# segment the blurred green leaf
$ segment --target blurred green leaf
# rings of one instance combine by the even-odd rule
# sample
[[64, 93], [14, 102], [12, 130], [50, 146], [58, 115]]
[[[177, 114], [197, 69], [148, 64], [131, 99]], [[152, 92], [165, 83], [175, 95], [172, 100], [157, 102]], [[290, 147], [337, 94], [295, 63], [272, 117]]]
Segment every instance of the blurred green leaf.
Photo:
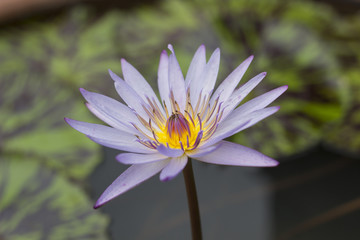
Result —
[[17, 240], [24, 239], [99, 239], [106, 239], [106, 227], [108, 223], [108, 219], [99, 212], [95, 211], [91, 207], [93, 203], [89, 201], [82, 189], [50, 170], [34, 161], [30, 158], [24, 159], [23, 156], [12, 156], [10, 157], [0, 157], [0, 238]]
[[78, 91], [78, 87], [88, 87], [92, 90], [109, 89], [112, 85], [107, 76], [107, 68], [119, 63], [118, 59], [112, 50], [113, 37], [112, 36], [115, 19], [111, 18], [106, 18], [94, 24], [89, 24], [90, 11], [82, 8], [76, 8], [67, 15], [46, 23], [34, 23], [28, 26], [25, 31], [14, 29], [0, 33], [0, 47], [9, 50], [0, 52], [1, 63], [0, 68], [1, 81], [0, 86], [0, 117], [2, 124], [0, 128], [1, 140], [0, 145], [4, 152], [13, 152], [29, 156], [58, 171], [72, 178], [83, 179], [90, 174], [96, 164], [100, 161], [99, 146], [69, 127], [63, 120], [64, 116], [87, 121], [90, 117], [89, 112], [84, 105], [84, 101]]

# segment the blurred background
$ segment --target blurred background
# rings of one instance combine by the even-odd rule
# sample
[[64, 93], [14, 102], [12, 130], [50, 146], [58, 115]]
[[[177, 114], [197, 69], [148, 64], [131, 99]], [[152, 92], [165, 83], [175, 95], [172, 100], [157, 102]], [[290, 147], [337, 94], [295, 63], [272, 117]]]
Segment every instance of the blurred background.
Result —
[[218, 83], [249, 55], [254, 54], [255, 58], [241, 83], [263, 71], [268, 72], [267, 78], [253, 91], [250, 98], [282, 85], [289, 85], [289, 90], [274, 103], [282, 108], [277, 114], [230, 139], [280, 160], [281, 164], [277, 168], [265, 169], [216, 166], [193, 162], [200, 203], [204, 239], [242, 239], [277, 240], [360, 239], [360, 137], [359, 132], [360, 126], [360, 2], [347, 0], [297, 1], [263, 0], [151, 0], [115, 1], [75, 0], [0, 0], [0, 240], [76, 239], [190, 239], [190, 226], [182, 176], [164, 184], [155, 177], [97, 210], [92, 210], [92, 205], [109, 184], [127, 167], [115, 162], [117, 151], [102, 148], [68, 126], [63, 120], [65, 116], [79, 120], [100, 123], [87, 110], [78, 89], [81, 87], [119, 99], [107, 72], [108, 68], [121, 75], [120, 58], [125, 58], [140, 71], [155, 89], [159, 54], [169, 43], [173, 44], [184, 74], [195, 51], [200, 44], [206, 44], [208, 55], [219, 46], [222, 53]]

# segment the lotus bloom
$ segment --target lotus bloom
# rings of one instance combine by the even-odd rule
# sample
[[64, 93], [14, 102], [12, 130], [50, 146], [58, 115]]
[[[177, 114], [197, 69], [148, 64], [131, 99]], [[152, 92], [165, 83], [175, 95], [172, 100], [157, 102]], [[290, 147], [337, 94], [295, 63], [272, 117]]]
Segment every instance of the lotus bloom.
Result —
[[132, 165], [118, 177], [105, 191], [98, 200], [94, 207], [98, 207], [160, 172], [160, 180], [165, 181], [172, 179], [182, 171], [190, 158], [207, 163], [240, 166], [268, 167], [276, 166], [278, 162], [256, 151], [241, 145], [222, 140], [255, 124], [279, 110], [278, 106], [266, 107], [286, 90], [287, 86], [277, 88], [253, 99], [240, 106], [239, 104], [255, 86], [257, 86], [267, 73], [261, 73], [236, 89], [237, 85], [254, 57], [252, 55], [242, 63], [214, 90], [220, 62], [220, 50], [216, 49], [207, 63], [204, 45], [200, 46], [196, 52], [189, 67], [186, 77], [184, 78], [172, 46], [169, 44], [170, 56], [165, 50], [161, 53], [158, 71], [158, 85], [160, 96], [160, 100], [143, 76], [131, 65], [122, 58], [121, 63], [124, 80], [109, 70], [110, 75], [114, 82], [116, 90], [127, 106], [109, 97], [81, 89], [80, 90], [87, 102], [87, 106], [92, 113], [110, 126], [107, 126], [65, 119], [73, 128], [85, 134], [92, 140], [104, 146], [127, 152], [116, 156], [118, 162]]

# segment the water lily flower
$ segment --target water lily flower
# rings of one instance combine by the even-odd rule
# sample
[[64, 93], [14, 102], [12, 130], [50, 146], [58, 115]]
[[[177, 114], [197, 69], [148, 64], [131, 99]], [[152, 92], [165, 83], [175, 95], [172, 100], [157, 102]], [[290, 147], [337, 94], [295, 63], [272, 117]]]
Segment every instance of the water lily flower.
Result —
[[181, 172], [188, 162], [188, 157], [207, 163], [238, 166], [271, 167], [276, 166], [278, 162], [257, 151], [238, 144], [223, 140], [253, 125], [278, 111], [278, 106], [266, 107], [286, 90], [288, 86], [282, 86], [246, 102], [245, 104], [238, 106], [251, 90], [255, 88], [261, 81], [267, 73], [260, 73], [237, 89], [236, 87], [253, 59], [252, 55], [239, 65], [213, 92], [218, 73], [220, 58], [220, 50], [216, 48], [207, 63], [204, 45], [199, 47], [192, 60], [185, 78], [184, 78], [172, 46], [169, 44], [170, 56], [165, 50], [161, 53], [158, 71], [158, 85], [160, 96], [160, 100], [146, 80], [133, 66], [122, 58], [121, 63], [124, 80], [109, 70], [110, 75], [114, 82], [116, 90], [126, 104], [100, 94], [79, 89], [87, 102], [86, 105], [90, 111], [109, 126], [83, 122], [65, 118], [68, 124], [78, 131], [88, 136], [91, 140], [104, 146], [127, 152], [121, 153], [115, 158], [121, 163], [132, 165], [124, 172], [108, 187], [95, 204], [95, 209], [160, 172], [160, 180], [165, 181], [171, 180]]

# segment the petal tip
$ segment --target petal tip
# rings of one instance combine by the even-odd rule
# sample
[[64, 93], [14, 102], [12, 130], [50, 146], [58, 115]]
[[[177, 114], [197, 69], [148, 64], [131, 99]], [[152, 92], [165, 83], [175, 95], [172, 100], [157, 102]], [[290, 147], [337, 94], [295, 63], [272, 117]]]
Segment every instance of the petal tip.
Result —
[[269, 160], [266, 165], [266, 166], [263, 167], [275, 167], [279, 165], [279, 162], [278, 161], [273, 159], [269, 159]]
[[109, 69], [108, 70], [109, 74], [112, 79], [115, 83], [120, 82], [122, 79], [117, 75]]
[[69, 126], [75, 129], [76, 129], [74, 125], [75, 123], [75, 126], [77, 121], [66, 117], [65, 116], [64, 120]]
[[217, 57], [215, 58], [220, 58], [220, 54], [221, 54], [220, 48], [216, 48], [213, 53], [212, 55]]
[[72, 126], [72, 124], [73, 120], [67, 117], [64, 117], [64, 121], [71, 126]]
[[248, 62], [252, 62], [253, 58], [254, 60], [254, 55], [251, 55], [244, 61]]
[[114, 73], [113, 74], [112, 70], [108, 69], [108, 72], [111, 77], [113, 77]]
[[103, 202], [100, 201], [100, 198], [93, 206], [94, 209], [97, 209], [104, 205], [107, 201]]
[[130, 164], [127, 162], [123, 160], [125, 159], [121, 157], [124, 156], [122, 154], [118, 154], [115, 158], [117, 162], [124, 164]]
[[163, 175], [161, 171], [159, 178], [162, 182], [167, 182], [175, 178], [178, 174], [177, 174], [174, 176]]
[[171, 180], [171, 178], [167, 176], [168, 177], [162, 177], [160, 174], [160, 179], [162, 182], [166, 182]]
[[274, 113], [275, 112], [279, 111], [280, 107], [281, 106], [275, 106], [271, 107], [268, 107], [274, 109]]
[[122, 65], [128, 64], [127, 63], [127, 61], [123, 58], [121, 58], [120, 61]]
[[168, 44], [168, 48], [174, 55], [174, 49], [172, 45], [173, 44]]

